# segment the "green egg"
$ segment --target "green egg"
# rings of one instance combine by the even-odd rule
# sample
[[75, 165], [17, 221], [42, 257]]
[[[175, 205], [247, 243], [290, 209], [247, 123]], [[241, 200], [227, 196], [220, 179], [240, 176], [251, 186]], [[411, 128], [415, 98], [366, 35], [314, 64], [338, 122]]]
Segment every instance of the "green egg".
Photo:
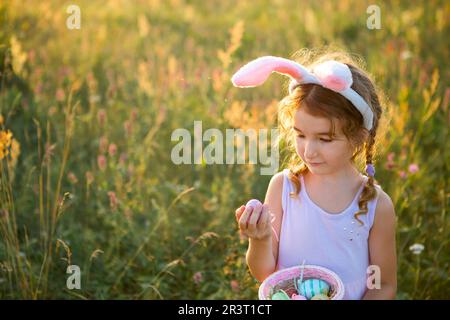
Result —
[[318, 294], [314, 296], [310, 299], [313, 300], [330, 300], [329, 297], [323, 294]]
[[280, 289], [279, 291], [272, 295], [272, 300], [290, 300], [289, 296], [287, 294], [284, 290]]

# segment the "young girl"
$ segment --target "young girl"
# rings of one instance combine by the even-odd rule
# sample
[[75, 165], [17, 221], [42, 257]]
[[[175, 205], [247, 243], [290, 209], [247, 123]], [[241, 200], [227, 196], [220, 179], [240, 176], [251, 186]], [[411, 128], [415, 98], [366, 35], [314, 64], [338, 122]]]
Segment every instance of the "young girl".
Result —
[[[378, 95], [370, 78], [349, 56], [336, 52], [322, 55], [303, 65], [287, 59], [269, 56], [259, 58], [242, 67], [232, 78], [233, 85], [240, 87], [252, 87], [262, 84], [273, 71], [290, 76], [289, 93], [279, 104], [280, 139], [284, 139], [292, 155], [288, 168], [274, 175], [269, 184], [264, 205], [242, 206], [235, 211], [241, 234], [250, 239], [246, 259], [251, 273], [260, 282], [277, 270], [306, 263], [326, 267], [339, 275], [345, 286], [345, 299], [395, 299], [397, 283], [396, 275], [395, 212], [391, 199], [375, 182], [373, 161], [374, 145], [382, 111]], [[367, 176], [359, 173], [355, 160], [362, 152], [365, 158]], [[374, 271], [378, 269], [379, 283], [368, 281], [376, 278]]]

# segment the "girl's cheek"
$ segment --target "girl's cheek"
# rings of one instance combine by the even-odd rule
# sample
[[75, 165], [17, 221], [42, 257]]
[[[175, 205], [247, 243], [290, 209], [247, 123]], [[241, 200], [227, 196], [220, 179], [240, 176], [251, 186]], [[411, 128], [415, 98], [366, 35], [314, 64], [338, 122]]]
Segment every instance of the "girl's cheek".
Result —
[[303, 146], [297, 141], [295, 145], [295, 148], [298, 155], [303, 158]]

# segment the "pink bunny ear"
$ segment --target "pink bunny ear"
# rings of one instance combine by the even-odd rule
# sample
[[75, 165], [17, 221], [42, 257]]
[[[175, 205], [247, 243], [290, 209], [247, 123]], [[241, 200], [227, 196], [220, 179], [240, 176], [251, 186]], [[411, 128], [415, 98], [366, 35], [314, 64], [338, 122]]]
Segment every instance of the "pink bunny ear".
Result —
[[265, 56], [256, 59], [246, 64], [235, 73], [231, 79], [234, 86], [239, 87], [253, 87], [261, 85], [265, 82], [272, 72], [276, 72], [290, 77], [296, 80], [304, 80], [308, 79], [312, 80], [312, 77], [308, 70], [296, 62], [283, 58], [271, 56]]
[[352, 83], [352, 75], [350, 70], [347, 65], [333, 60], [330, 60], [316, 66], [313, 71], [314, 75], [320, 80], [323, 86], [334, 91], [342, 91], [347, 89], [351, 87]]

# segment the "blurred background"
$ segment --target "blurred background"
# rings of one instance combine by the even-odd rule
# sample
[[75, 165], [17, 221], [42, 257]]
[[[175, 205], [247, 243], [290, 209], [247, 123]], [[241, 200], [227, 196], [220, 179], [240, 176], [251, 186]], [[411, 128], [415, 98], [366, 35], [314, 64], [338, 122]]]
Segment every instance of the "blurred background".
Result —
[[[386, 109], [387, 131], [379, 138], [382, 143], [375, 157], [377, 180], [393, 200], [398, 218], [398, 299], [450, 299], [449, 264], [449, 100], [449, 21], [450, 5], [448, 1], [378, 1], [382, 29], [369, 29], [367, 25], [369, 1], [189, 1], [185, 0], [119, 1], [8, 1], [0, 2], [0, 299], [256, 299], [259, 284], [250, 274], [245, 263], [246, 241], [240, 240], [234, 216], [235, 209], [252, 198], [264, 199], [270, 176], [260, 175], [260, 165], [175, 165], [171, 159], [171, 133], [179, 127], [193, 132], [193, 120], [200, 120], [205, 128], [276, 128], [276, 103], [288, 93], [278, 74], [256, 90], [235, 89], [229, 78], [243, 64], [261, 55], [289, 57], [299, 49], [336, 46], [361, 57], [387, 98]], [[67, 287], [69, 265], [78, 265], [81, 271], [81, 288], [72, 290]], [[74, 11], [67, 10], [72, 4], [79, 9], [80, 29], [72, 29]], [[284, 169], [285, 157], [281, 151], [280, 170]]]

